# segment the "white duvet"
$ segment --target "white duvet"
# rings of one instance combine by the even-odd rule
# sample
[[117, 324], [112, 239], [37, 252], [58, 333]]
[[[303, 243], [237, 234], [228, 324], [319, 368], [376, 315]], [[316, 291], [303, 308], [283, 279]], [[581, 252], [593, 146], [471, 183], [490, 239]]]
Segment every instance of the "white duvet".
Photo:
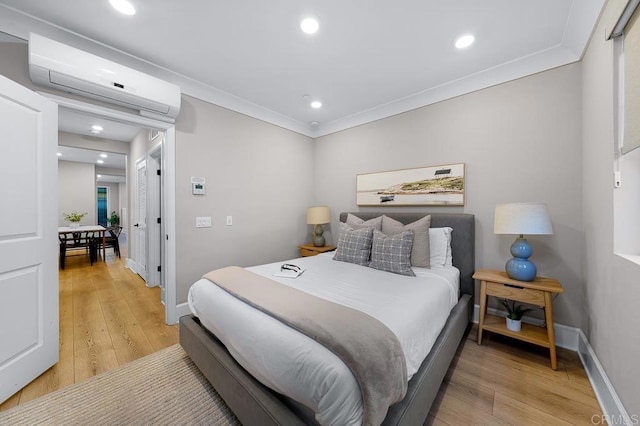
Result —
[[[317, 342], [237, 299], [207, 280], [201, 279], [191, 287], [188, 297], [189, 306], [204, 326], [219, 338], [239, 364], [265, 385], [301, 403], [315, 412], [317, 421], [323, 425], [360, 425], [362, 421], [362, 402], [358, 384], [350, 371], [338, 357]], [[398, 338], [406, 358], [408, 380], [418, 370], [444, 325], [451, 309], [457, 303], [459, 288], [459, 272], [455, 267], [433, 268], [414, 268], [417, 277], [408, 277], [348, 263], [332, 260], [333, 252], [327, 254], [252, 267], [247, 269], [274, 280], [322, 298], [360, 310], [384, 323]], [[292, 263], [307, 269], [302, 275], [295, 279], [273, 276], [283, 263]]]

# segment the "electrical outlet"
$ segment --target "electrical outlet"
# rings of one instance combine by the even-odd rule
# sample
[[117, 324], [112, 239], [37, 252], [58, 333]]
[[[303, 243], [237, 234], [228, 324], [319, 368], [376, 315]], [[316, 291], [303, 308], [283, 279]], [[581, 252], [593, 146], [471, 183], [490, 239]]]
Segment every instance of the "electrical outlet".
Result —
[[233, 220], [232, 216], [227, 216], [226, 219], [226, 225], [228, 226], [232, 226], [233, 224]]
[[212, 227], [211, 226], [211, 217], [196, 217], [196, 228]]

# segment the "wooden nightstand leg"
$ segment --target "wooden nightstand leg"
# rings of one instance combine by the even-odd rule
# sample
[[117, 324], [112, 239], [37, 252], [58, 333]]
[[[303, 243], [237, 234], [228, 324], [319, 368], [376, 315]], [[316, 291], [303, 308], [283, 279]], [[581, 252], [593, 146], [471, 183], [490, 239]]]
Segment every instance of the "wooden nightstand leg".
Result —
[[552, 293], [548, 292], [544, 292], [545, 306], [545, 319], [547, 327], [547, 331], [549, 342], [550, 353], [551, 363], [551, 367], [553, 370], [557, 370], [556, 348], [555, 343], [555, 337], [553, 317], [552, 298]]
[[486, 281], [481, 281], [480, 296], [479, 320], [478, 331], [478, 337], [477, 342], [480, 346], [482, 342], [483, 328], [485, 316], [487, 306], [486, 305], [487, 298], [486, 291], [487, 286]]

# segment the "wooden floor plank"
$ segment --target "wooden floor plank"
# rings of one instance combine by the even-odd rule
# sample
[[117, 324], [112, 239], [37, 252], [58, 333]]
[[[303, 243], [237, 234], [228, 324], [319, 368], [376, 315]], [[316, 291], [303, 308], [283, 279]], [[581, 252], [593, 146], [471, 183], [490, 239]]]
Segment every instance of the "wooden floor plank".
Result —
[[443, 384], [430, 411], [431, 415], [437, 419], [451, 425], [483, 424], [484, 425], [508, 425], [508, 423], [493, 415], [482, 410], [478, 410], [475, 404], [471, 404], [457, 398], [448, 392], [447, 385]]
[[459, 375], [468, 380], [481, 382], [487, 386], [492, 388], [497, 392], [507, 395], [525, 404], [533, 406], [550, 415], [568, 422], [579, 421], [586, 424], [593, 414], [599, 413], [600, 409], [596, 401], [581, 393], [549, 381], [545, 382], [533, 376], [523, 377], [506, 370], [493, 366], [489, 368], [481, 364], [465, 360], [461, 358], [458, 362], [452, 376], [454, 378]]
[[556, 417], [550, 415], [529, 405], [520, 402], [496, 391], [494, 402], [495, 402], [493, 413], [495, 416], [511, 424], [521, 424], [545, 426], [569, 426], [573, 424], [562, 420]]
[[429, 414], [424, 424], [424, 426], [456, 426], [454, 425], [450, 425], [442, 420], [437, 418], [430, 414]]
[[105, 317], [119, 366], [154, 352], [152, 346], [146, 337], [144, 332], [129, 309], [128, 305], [123, 299], [101, 303], [103, 313]]
[[444, 383], [441, 389], [445, 390], [447, 394], [455, 397], [475, 409], [484, 411], [490, 414], [493, 414], [494, 397], [495, 391], [491, 388], [477, 382], [471, 381], [465, 378], [457, 376], [459, 377], [452, 377]]
[[20, 395], [21, 397], [21, 391], [19, 391], [4, 402], [4, 403], [0, 404], [0, 411], [8, 410], [9, 409], [19, 405]]
[[591, 398], [595, 396], [587, 381], [578, 382], [577, 380], [571, 381], [566, 370], [567, 364], [571, 364], [571, 368], [575, 368], [574, 364], [560, 359], [557, 372], [548, 367], [548, 361], [542, 365], [535, 361], [531, 361], [524, 357], [511, 353], [504, 354], [498, 349], [492, 348], [490, 343], [486, 349], [484, 342], [482, 346], [471, 344], [466, 349], [464, 357], [473, 362], [481, 362], [489, 368], [498, 368], [505, 369], [507, 366], [511, 374], [523, 377], [535, 377], [540, 380], [549, 381], [565, 386], [569, 389], [587, 394]]

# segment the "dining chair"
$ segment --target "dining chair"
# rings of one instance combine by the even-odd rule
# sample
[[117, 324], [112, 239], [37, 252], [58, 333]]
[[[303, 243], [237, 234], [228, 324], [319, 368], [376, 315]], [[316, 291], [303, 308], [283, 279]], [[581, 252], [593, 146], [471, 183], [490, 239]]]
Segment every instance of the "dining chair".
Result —
[[67, 251], [72, 250], [77, 250], [81, 249], [89, 254], [90, 262], [91, 266], [97, 260], [98, 250], [98, 245], [97, 238], [94, 237], [94, 232], [88, 231], [78, 231], [78, 232], [59, 234], [59, 243], [60, 257], [59, 262], [61, 270], [65, 268], [65, 262]]
[[[114, 226], [112, 227], [108, 227], [106, 231], [105, 242], [105, 248], [112, 247], [114, 250], [114, 254], [121, 258], [119, 243], [119, 237], [123, 228], [122, 226]], [[101, 239], [98, 239], [98, 249], [102, 248]]]

